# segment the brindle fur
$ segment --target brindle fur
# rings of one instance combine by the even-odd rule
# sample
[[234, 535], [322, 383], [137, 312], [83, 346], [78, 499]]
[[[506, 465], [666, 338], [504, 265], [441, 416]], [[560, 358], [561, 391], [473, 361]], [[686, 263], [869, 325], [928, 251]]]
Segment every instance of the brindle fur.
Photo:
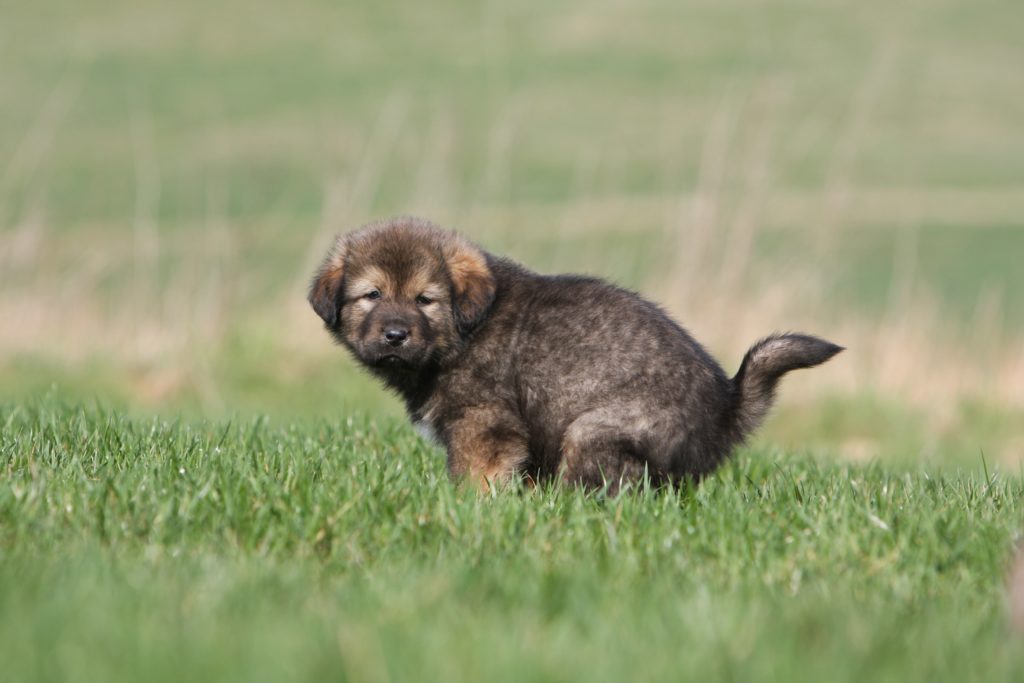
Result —
[[[308, 299], [334, 337], [373, 373], [403, 397], [413, 423], [430, 433], [447, 449], [449, 474], [487, 486], [520, 478], [530, 482], [554, 478], [589, 487], [607, 486], [612, 490], [648, 476], [657, 484], [699, 478], [712, 471], [758, 426], [770, 408], [777, 380], [789, 370], [819, 365], [843, 349], [826, 341], [801, 334], [774, 335], [757, 342], [747, 353], [736, 376], [730, 379], [703, 347], [653, 303], [598, 279], [573, 275], [541, 276], [511, 261], [488, 254], [459, 235], [422, 220], [406, 217], [371, 224], [339, 239], [314, 279]], [[397, 345], [384, 339], [387, 331], [408, 336]]]

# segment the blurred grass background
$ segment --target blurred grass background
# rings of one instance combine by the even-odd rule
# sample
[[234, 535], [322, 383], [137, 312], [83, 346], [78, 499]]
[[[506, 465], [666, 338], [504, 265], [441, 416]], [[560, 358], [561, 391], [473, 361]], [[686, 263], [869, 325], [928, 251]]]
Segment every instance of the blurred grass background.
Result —
[[411, 212], [462, 230], [488, 248], [544, 271], [582, 271], [609, 277], [662, 303], [732, 370], [752, 340], [776, 329], [803, 329], [844, 343], [851, 350], [824, 369], [790, 378], [761, 440], [858, 458], [881, 456], [978, 462], [978, 454], [1019, 467], [1024, 448], [1024, 78], [1024, 5], [1014, 0], [886, 2], [798, 1], [398, 2], [108, 2], [51, 0], [45, 3], [5, 3], [0, 37], [0, 400], [17, 401], [46, 392], [147, 412], [338, 419], [351, 411], [398, 415], [401, 409], [333, 347], [304, 301], [307, 279], [334, 234], [378, 217]]

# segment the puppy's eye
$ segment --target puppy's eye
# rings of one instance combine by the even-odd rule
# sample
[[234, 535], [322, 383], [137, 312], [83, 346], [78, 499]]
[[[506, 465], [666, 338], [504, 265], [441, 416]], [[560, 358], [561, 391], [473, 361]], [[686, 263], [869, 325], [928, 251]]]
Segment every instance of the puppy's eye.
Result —
[[381, 294], [379, 290], [374, 289], [364, 295], [364, 298], [371, 300], [377, 300], [381, 298]]
[[432, 299], [422, 294], [416, 297], [416, 302], [418, 305], [425, 306], [433, 303], [433, 299]]

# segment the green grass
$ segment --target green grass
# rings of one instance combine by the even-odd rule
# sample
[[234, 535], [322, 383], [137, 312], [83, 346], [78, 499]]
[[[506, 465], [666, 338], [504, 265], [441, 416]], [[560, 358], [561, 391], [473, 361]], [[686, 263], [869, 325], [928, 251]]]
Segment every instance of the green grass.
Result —
[[311, 680], [561, 680], [1011, 681], [1024, 666], [1024, 643], [1005, 624], [1002, 578], [1015, 535], [1024, 526], [1024, 484], [1019, 473], [936, 471], [880, 464], [850, 465], [766, 448], [747, 450], [699, 487], [677, 492], [635, 491], [614, 499], [557, 488], [480, 497], [453, 488], [444, 473], [442, 453], [423, 445], [401, 421], [353, 416], [340, 421], [276, 424], [264, 418], [229, 422], [185, 422], [69, 407], [53, 399], [0, 410], [0, 660], [6, 681]]

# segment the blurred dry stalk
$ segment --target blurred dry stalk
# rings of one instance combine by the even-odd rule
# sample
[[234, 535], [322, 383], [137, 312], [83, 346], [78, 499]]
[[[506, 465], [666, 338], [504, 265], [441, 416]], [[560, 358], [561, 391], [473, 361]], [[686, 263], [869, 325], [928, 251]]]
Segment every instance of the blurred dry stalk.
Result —
[[1024, 541], [1019, 542], [1013, 559], [1008, 577], [1008, 602], [1011, 624], [1019, 633], [1024, 634]]
[[884, 84], [885, 76], [893, 69], [896, 58], [896, 41], [887, 38], [875, 49], [872, 61], [858, 88], [854, 92], [845, 120], [838, 136], [824, 182], [822, 217], [815, 229], [819, 247], [824, 253], [834, 246], [835, 238], [848, 214], [852, 185], [850, 177], [853, 164], [869, 125], [871, 111], [878, 100]]

